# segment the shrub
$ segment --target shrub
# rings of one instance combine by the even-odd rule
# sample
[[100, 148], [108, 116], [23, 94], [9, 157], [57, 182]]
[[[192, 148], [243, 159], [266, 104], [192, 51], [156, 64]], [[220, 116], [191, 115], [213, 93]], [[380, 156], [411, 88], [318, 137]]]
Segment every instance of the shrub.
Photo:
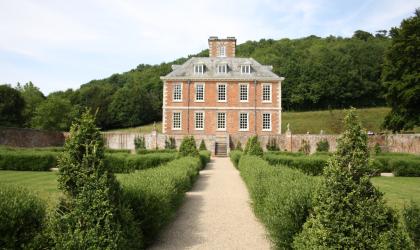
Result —
[[235, 150], [239, 151], [243, 151], [241, 141], [240, 143], [239, 139], [236, 145]]
[[243, 154], [243, 152], [238, 150], [232, 150], [234, 151], [230, 151], [229, 155], [232, 162], [235, 167], [238, 168], [238, 166], [240, 159]]
[[254, 210], [257, 216], [262, 222], [266, 226], [267, 230], [277, 249], [290, 249], [293, 241], [293, 237], [302, 230], [302, 226], [308, 217], [311, 206], [311, 201], [312, 191], [316, 185], [316, 179], [308, 176], [298, 171], [285, 167], [276, 167], [268, 165], [265, 161], [256, 156], [241, 156], [238, 169], [249, 190]]
[[407, 230], [417, 249], [420, 249], [420, 207], [416, 204], [413, 201], [409, 206], [404, 208], [403, 213], [403, 217]]
[[267, 143], [266, 148], [269, 151], [278, 151], [280, 150], [278, 146], [277, 141], [275, 137], [271, 138], [270, 137]]
[[111, 153], [109, 154], [116, 153], [124, 153], [128, 154], [131, 153], [131, 150], [127, 149], [115, 149], [105, 148], [105, 153]]
[[165, 149], [176, 149], [176, 143], [175, 138], [171, 137], [170, 137], [166, 139], [165, 142]]
[[324, 178], [320, 187], [315, 194], [313, 212], [305, 224], [301, 233], [294, 239], [294, 248], [299, 249], [387, 249], [391, 247], [397, 249], [412, 249], [412, 243], [404, 229], [400, 227], [395, 212], [386, 206], [381, 193], [371, 183], [369, 177], [371, 173], [369, 162], [369, 150], [367, 144], [367, 135], [362, 129], [352, 109], [345, 118], [345, 132], [338, 140], [337, 151], [324, 170]]
[[177, 153], [149, 153], [147, 154], [138, 155], [126, 154], [109, 154], [105, 156], [104, 163], [107, 169], [108, 170], [114, 173], [128, 173], [133, 172], [136, 170], [140, 170], [155, 167], [173, 160], [177, 158]]
[[305, 173], [309, 175], [322, 175], [325, 166], [327, 162], [327, 156], [320, 155], [306, 156], [307, 155], [301, 156], [292, 156], [289, 154], [271, 154], [267, 153], [269, 154], [264, 154], [263, 159], [265, 159], [269, 164], [274, 166], [279, 165], [279, 167], [286, 166], [296, 169], [300, 170]]
[[392, 169], [395, 176], [403, 176], [420, 177], [420, 161], [412, 160], [404, 160], [396, 159], [394, 160], [390, 160], [389, 162], [391, 170]]
[[376, 143], [374, 147], [374, 152], [375, 154], [379, 154], [382, 153], [382, 150], [379, 144], [380, 143]]
[[31, 243], [36, 235], [42, 230], [44, 221], [46, 214], [46, 207], [43, 201], [27, 190], [21, 187], [7, 186], [1, 183], [0, 188], [0, 249], [26, 249]]
[[129, 204], [133, 211], [136, 224], [144, 233], [144, 238], [146, 245], [150, 244], [162, 227], [168, 223], [173, 216], [177, 208], [180, 204], [184, 196], [185, 192], [191, 188], [201, 166], [200, 160], [196, 157], [182, 157], [158, 168], [154, 168], [141, 171], [132, 174], [120, 176], [120, 180], [123, 190], [123, 199]]
[[123, 204], [120, 195], [120, 187], [113, 174], [104, 166], [104, 142], [99, 130], [95, 125], [95, 118], [87, 111], [71, 126], [70, 135], [65, 144], [65, 150], [59, 160], [59, 189], [64, 192], [65, 198], [61, 200], [52, 221], [51, 238], [55, 249], [113, 249], [136, 248], [142, 247], [141, 233], [135, 230], [131, 213]]
[[301, 146], [299, 150], [299, 152], [301, 152], [307, 155], [310, 153], [310, 145], [308, 141], [303, 139], [301, 142]]
[[202, 139], [199, 146], [199, 151], [206, 151], [207, 150], [206, 145], [203, 139]]
[[257, 136], [253, 136], [249, 138], [245, 147], [244, 154], [250, 155], [261, 156], [263, 155], [263, 151], [260, 145], [260, 143]]
[[205, 167], [208, 162], [210, 162], [211, 156], [211, 152], [206, 150], [201, 150], [203, 151], [199, 151], [199, 156], [201, 164], [201, 169]]
[[329, 144], [328, 140], [324, 139], [320, 141], [316, 144], [317, 146], [316, 151], [319, 152], [328, 152], [329, 150]]
[[7, 170], [30, 171], [47, 171], [51, 168], [56, 167], [57, 163], [57, 152], [40, 151], [30, 150], [12, 150], [8, 151], [0, 150], [0, 170]]
[[179, 150], [179, 154], [182, 156], [190, 156], [194, 157], [198, 156], [198, 151], [197, 149], [195, 140], [193, 136], [187, 136], [185, 137], [184, 137], [181, 143]]
[[136, 138], [135, 136], [134, 143], [136, 151], [138, 150], [142, 150], [146, 149], [145, 140], [144, 136], [137, 136]]
[[178, 151], [175, 149], [156, 149], [150, 150], [144, 149], [142, 150], [137, 150], [136, 153], [139, 154], [147, 154], [164, 153], [175, 153]]

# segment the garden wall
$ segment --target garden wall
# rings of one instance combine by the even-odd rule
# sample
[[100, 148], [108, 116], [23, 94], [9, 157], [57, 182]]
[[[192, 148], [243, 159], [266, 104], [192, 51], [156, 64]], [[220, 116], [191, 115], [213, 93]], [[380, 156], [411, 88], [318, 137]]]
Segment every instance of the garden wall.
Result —
[[0, 128], [0, 145], [4, 145], [12, 147], [44, 147], [63, 146], [65, 138], [63, 132], [45, 131], [33, 129], [15, 128]]

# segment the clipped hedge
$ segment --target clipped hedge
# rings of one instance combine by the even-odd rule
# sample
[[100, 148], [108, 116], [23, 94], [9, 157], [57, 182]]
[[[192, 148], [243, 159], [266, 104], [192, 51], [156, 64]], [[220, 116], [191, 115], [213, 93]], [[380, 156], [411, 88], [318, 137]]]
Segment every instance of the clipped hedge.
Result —
[[201, 164], [201, 168], [204, 168], [209, 161], [210, 163], [211, 156], [211, 152], [206, 150], [201, 150], [203, 151], [199, 151], [199, 156]]
[[56, 167], [57, 163], [57, 157], [59, 154], [59, 152], [46, 151], [28, 150], [10, 150], [6, 151], [0, 150], [0, 170], [6, 170], [29, 171], [49, 171], [50, 168]]
[[229, 156], [233, 164], [237, 169], [238, 167], [238, 165], [242, 155], [243, 155], [243, 152], [239, 150], [232, 150], [231, 152], [230, 150]]
[[118, 176], [122, 185], [123, 195], [123, 200], [129, 204], [133, 211], [134, 218], [144, 235], [146, 245], [150, 244], [161, 228], [169, 222], [183, 199], [185, 192], [191, 188], [193, 183], [196, 178], [201, 167], [201, 160], [197, 157], [182, 157], [157, 168], [148, 169], [130, 174]]
[[175, 149], [158, 149], [152, 150], [144, 149], [143, 149], [136, 150], [136, 153], [139, 154], [146, 154], [163, 153], [175, 153], [178, 151]]
[[0, 249], [31, 249], [30, 245], [34, 243], [34, 238], [42, 231], [44, 220], [46, 216], [46, 207], [43, 201], [31, 193], [27, 189], [20, 187], [2, 185], [0, 187]]
[[398, 153], [386, 153], [384, 154], [379, 154], [372, 156], [373, 160], [373, 166], [378, 173], [385, 172], [393, 172], [395, 176], [420, 176], [420, 157], [415, 155]]
[[274, 154], [268, 153], [263, 156], [264, 160], [266, 160], [270, 165], [274, 165], [287, 166], [291, 168], [298, 169], [307, 174], [316, 176], [318, 175], [322, 175], [323, 169], [327, 162], [328, 157], [324, 156], [317, 155], [311, 156], [294, 156], [279, 154]]
[[140, 170], [158, 166], [159, 165], [166, 163], [173, 160], [177, 158], [177, 154], [173, 153], [159, 153], [138, 155], [117, 153], [112, 154], [107, 154], [104, 161], [106, 166], [114, 173], [128, 173], [132, 172], [136, 170]]
[[317, 184], [317, 179], [304, 174], [302, 172], [286, 167], [277, 167], [271, 166], [265, 161], [259, 157], [243, 155], [240, 159], [238, 167], [241, 175], [247, 186], [251, 196], [254, 212], [266, 227], [271, 238], [277, 249], [290, 249], [293, 242], [293, 237], [300, 232], [309, 214], [313, 192]]

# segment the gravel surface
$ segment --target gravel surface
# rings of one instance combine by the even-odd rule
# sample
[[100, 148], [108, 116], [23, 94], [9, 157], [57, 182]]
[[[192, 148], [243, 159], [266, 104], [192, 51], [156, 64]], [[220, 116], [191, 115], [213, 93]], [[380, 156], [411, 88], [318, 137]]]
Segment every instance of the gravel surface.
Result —
[[156, 242], [150, 249], [266, 249], [270, 249], [271, 246], [263, 227], [255, 217], [250, 206], [250, 199], [246, 187], [241, 178], [238, 171], [234, 167], [228, 158], [213, 158], [206, 168], [200, 172], [200, 176], [191, 191], [187, 193], [183, 204], [180, 208], [173, 222], [166, 227], [158, 238]]

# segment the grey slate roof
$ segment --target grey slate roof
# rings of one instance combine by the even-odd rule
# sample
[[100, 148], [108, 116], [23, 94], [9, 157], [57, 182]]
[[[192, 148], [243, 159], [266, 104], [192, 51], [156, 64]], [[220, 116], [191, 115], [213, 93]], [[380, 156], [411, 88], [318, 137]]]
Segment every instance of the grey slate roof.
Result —
[[[228, 80], [232, 79], [247, 80], [272, 80], [277, 81], [285, 79], [272, 72], [272, 66], [262, 65], [255, 60], [251, 58], [223, 57], [192, 57], [183, 64], [181, 65], [172, 65], [172, 72], [160, 78], [164, 80], [199, 79], [224, 79]], [[228, 63], [228, 73], [224, 74], [218, 74], [216, 70], [218, 64]], [[194, 65], [201, 63], [204, 64], [204, 74], [194, 74]], [[242, 74], [240, 70], [240, 65], [251, 64], [251, 74]]]

